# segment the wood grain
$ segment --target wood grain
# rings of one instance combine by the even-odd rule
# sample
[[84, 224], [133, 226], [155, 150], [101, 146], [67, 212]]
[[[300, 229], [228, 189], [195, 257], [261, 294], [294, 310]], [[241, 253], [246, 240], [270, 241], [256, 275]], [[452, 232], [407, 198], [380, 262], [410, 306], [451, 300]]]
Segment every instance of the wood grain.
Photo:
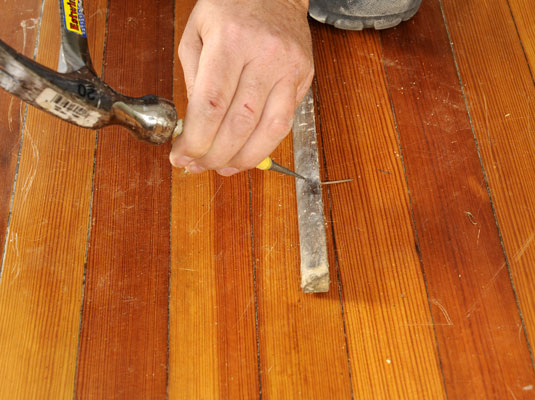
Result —
[[[170, 167], [167, 156], [169, 146], [158, 147], [137, 141], [124, 128], [110, 127], [99, 132], [96, 157], [91, 232], [86, 272], [76, 389], [76, 398], [165, 398], [167, 387], [167, 349], [170, 197]], [[116, 89], [128, 95], [139, 96], [151, 93], [171, 98], [173, 47], [173, 6], [167, 1], [157, 1], [150, 4], [140, 0], [110, 3], [105, 61], [105, 81]]]
[[[24, 117], [25, 106], [19, 99], [0, 89], [0, 215], [0, 246], [3, 252], [5, 241], [5, 234], [8, 222], [16, 166], [20, 148], [20, 140]], [[41, 0], [25, 0], [21, 1], [7, 0], [2, 5], [2, 14], [7, 16], [0, 25], [0, 38], [6, 43], [28, 57], [32, 57], [35, 49], [35, 40], [39, 26]]]
[[[89, 215], [95, 134], [62, 122], [36, 109], [29, 108], [27, 116], [8, 240], [0, 289], [0, 370], [1, 377], [0, 398], [18, 399], [41, 398], [72, 398], [73, 393], [83, 280], [83, 271], [89, 222]], [[57, 2], [46, 2], [42, 19], [37, 61], [55, 68], [59, 51], [58, 28], [59, 24]], [[98, 0], [89, 6], [88, 30], [104, 29], [105, 20], [98, 12], [106, 3]], [[96, 55], [95, 66], [100, 67], [102, 46], [91, 42]], [[27, 42], [33, 34], [30, 29], [27, 33]]]
[[[509, 0], [507, 3], [511, 10], [520, 40], [530, 67], [532, 78], [535, 67], [535, 26], [533, 23], [535, 16], [535, 11], [533, 7], [533, 3], [529, 0]], [[511, 34], [515, 34], [512, 31]]]
[[[254, 285], [248, 177], [246, 173], [230, 178], [224, 178], [212, 173], [204, 173], [200, 175], [184, 175], [183, 170], [175, 170], [173, 174], [171, 239], [172, 244], [171, 263], [170, 304], [169, 399], [251, 399], [259, 397], [260, 387], [258, 367]], [[187, 100], [180, 63], [175, 55], [174, 99], [181, 116], [185, 114]], [[175, 43], [178, 44], [190, 10], [196, 1], [176, 2], [176, 20]]]
[[354, 178], [353, 183], [333, 185], [330, 190], [334, 235], [339, 263], [354, 394], [354, 398], [443, 398], [445, 395], [424, 281], [420, 267], [411, 220], [410, 207], [381, 58], [381, 49], [377, 34], [368, 32], [343, 32], [313, 23], [318, 89], [318, 109], [326, 161], [327, 179], [332, 180]]
[[169, 398], [199, 398], [246, 399], [258, 397], [259, 389], [255, 317], [255, 297], [253, 279], [248, 181], [245, 173], [232, 178], [225, 178], [207, 173], [199, 176], [185, 175], [179, 170], [173, 176], [172, 259], [170, 313], [170, 365]]
[[[384, 57], [411, 196], [420, 250], [430, 298], [436, 306], [432, 307], [442, 364], [448, 395], [454, 398], [502, 398], [527, 396], [523, 388], [535, 380], [528, 347], [524, 335], [519, 335], [522, 325], [509, 276], [468, 115], [438, 1], [428, 1], [424, 3], [415, 19], [382, 35]], [[446, 317], [450, 324], [439, 323]]]
[[[300, 270], [299, 239], [296, 206], [295, 180], [290, 177], [271, 172], [251, 171], [254, 250], [257, 277], [259, 336], [262, 382], [262, 393], [266, 398], [281, 399], [305, 399], [351, 398], [351, 387], [336, 269], [336, 262], [331, 251], [331, 279], [330, 292], [322, 295], [304, 294], [300, 287]], [[291, 137], [287, 137], [271, 156], [280, 164], [291, 167], [293, 159]], [[328, 248], [333, 249], [332, 240]]]

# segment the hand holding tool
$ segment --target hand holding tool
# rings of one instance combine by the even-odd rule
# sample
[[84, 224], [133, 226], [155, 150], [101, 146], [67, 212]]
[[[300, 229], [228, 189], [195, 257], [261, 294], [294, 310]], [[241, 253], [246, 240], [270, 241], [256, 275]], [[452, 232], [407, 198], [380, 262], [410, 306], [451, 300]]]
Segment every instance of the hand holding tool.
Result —
[[[171, 137], [179, 135], [182, 131], [182, 120], [178, 118], [174, 104], [167, 99], [153, 95], [136, 98], [130, 97], [116, 92], [98, 77], [93, 68], [88, 48], [82, 0], [59, 0], [61, 20], [61, 43], [59, 72], [47, 68], [20, 54], [0, 40], [0, 87], [17, 96], [26, 102], [71, 123], [87, 128], [96, 129], [109, 125], [118, 124], [130, 130], [136, 138], [155, 144], [165, 144]], [[292, 171], [273, 163], [270, 169], [292, 175]]]

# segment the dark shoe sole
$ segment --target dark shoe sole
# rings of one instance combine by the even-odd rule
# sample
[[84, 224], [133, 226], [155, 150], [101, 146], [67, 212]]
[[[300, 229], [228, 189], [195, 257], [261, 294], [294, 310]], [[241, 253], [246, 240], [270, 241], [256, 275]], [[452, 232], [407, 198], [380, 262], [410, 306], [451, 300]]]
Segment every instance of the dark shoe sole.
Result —
[[419, 9], [422, 0], [418, 0], [416, 6], [402, 13], [391, 15], [364, 17], [354, 16], [335, 14], [331, 14], [312, 4], [309, 9], [309, 15], [316, 20], [320, 22], [335, 26], [336, 28], [348, 30], [361, 30], [367, 28], [373, 28], [377, 30], [390, 28], [396, 26], [403, 21], [405, 21], [413, 17]]

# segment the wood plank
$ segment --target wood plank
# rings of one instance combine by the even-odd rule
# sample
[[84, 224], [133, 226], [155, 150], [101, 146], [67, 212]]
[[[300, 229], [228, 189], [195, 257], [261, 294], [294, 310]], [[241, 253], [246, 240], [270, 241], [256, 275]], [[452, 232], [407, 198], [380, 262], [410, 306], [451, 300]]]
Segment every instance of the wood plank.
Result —
[[[513, 89], [513, 93], [521, 93], [519, 99], [511, 92], [502, 103], [489, 105], [485, 97], [482, 105], [488, 117], [485, 121], [486, 130], [493, 136], [492, 143], [487, 143], [482, 153], [485, 164], [500, 166], [489, 172], [496, 209], [505, 220], [499, 219], [505, 247], [508, 255], [509, 267], [514, 280], [516, 290], [532, 351], [535, 344], [535, 308], [533, 298], [535, 291], [535, 253], [533, 245], [535, 220], [533, 213], [533, 195], [535, 189], [533, 165], [535, 145], [533, 139], [534, 113], [535, 107], [534, 102], [535, 92], [529, 84], [528, 72], [524, 66], [518, 68], [520, 75], [515, 77], [514, 85], [522, 81], [521, 90]], [[508, 4], [511, 10], [526, 58], [529, 64], [529, 72], [533, 82], [535, 67], [535, 29], [533, 22], [535, 11], [531, 2], [523, 0], [509, 0]], [[514, 48], [514, 64], [523, 65], [519, 49], [517, 44]], [[502, 109], [515, 110], [504, 114], [504, 121], [495, 112]], [[506, 87], [506, 82], [501, 82], [494, 92], [499, 94]], [[475, 108], [481, 108], [481, 97], [470, 105]], [[485, 76], [486, 87], [489, 83], [496, 84], [492, 76]], [[500, 54], [499, 61], [509, 63], [505, 54]], [[515, 183], [514, 188], [506, 181], [512, 177]], [[507, 33], [512, 35], [516, 33], [508, 25]], [[474, 92], [466, 87], [466, 91], [476, 96]], [[502, 51], [502, 46], [495, 50]], [[515, 75], [519, 72], [509, 71]], [[515, 132], [513, 137], [509, 132]], [[518, 154], [522, 155], [518, 161]], [[509, 119], [514, 117], [514, 122]]]
[[532, 1], [528, 0], [509, 0], [508, 3], [512, 13], [519, 37], [520, 37], [525, 54], [530, 66], [532, 77], [535, 70], [535, 26], [533, 23], [535, 16], [535, 12]]
[[[117, 127], [102, 129], [98, 137], [95, 171], [93, 209], [83, 308], [76, 390], [76, 398], [105, 398], [111, 395], [120, 398], [165, 398], [167, 383], [167, 345], [170, 199], [170, 167], [167, 156], [170, 146], [157, 147], [137, 141], [124, 129]], [[118, 90], [133, 97], [152, 93], [171, 99], [172, 62], [174, 49], [173, 40], [173, 4], [166, 1], [146, 2], [139, 0], [110, 3], [104, 77], [106, 82]]]
[[[257, 356], [254, 285], [248, 177], [245, 173], [229, 178], [223, 178], [214, 173], [205, 173], [198, 175], [185, 175], [182, 170], [173, 170], [172, 200], [170, 304], [169, 399], [250, 399], [259, 397], [260, 387]], [[185, 115], [187, 99], [180, 62], [175, 54], [174, 100], [181, 115]], [[194, 1], [176, 2], [175, 43], [178, 44]]]
[[[1, 90], [0, 95], [0, 183], [0, 239], [1, 247], [3, 251], [12, 195], [16, 166], [20, 148], [20, 140], [25, 108], [23, 103], [17, 98]], [[20, 1], [8, 0], [2, 4], [2, 13], [5, 17], [3, 22], [0, 26], [0, 38], [6, 43], [28, 57], [32, 57], [35, 49], [35, 41], [39, 25], [40, 10], [41, 0], [26, 0]]]
[[199, 176], [185, 175], [177, 170], [173, 176], [172, 259], [170, 314], [170, 365], [169, 398], [201, 398], [246, 399], [258, 397], [259, 390], [255, 317], [255, 296], [253, 282], [248, 182], [246, 173], [230, 178], [219, 177], [212, 173], [206, 173]]
[[[272, 399], [304, 399], [351, 398], [351, 386], [335, 262], [332, 239], [328, 243], [330, 253], [331, 279], [330, 292], [323, 295], [304, 294], [300, 287], [300, 269], [299, 238], [296, 207], [295, 179], [287, 176], [263, 171], [252, 171], [252, 199], [254, 250], [257, 276], [259, 336], [262, 379], [262, 394]], [[289, 135], [271, 156], [283, 165], [292, 167], [293, 162], [292, 141]]]
[[377, 32], [343, 32], [313, 23], [318, 90], [318, 110], [326, 160], [327, 176], [330, 180], [353, 178], [353, 183], [336, 185], [330, 188], [333, 225], [339, 263], [353, 387], [355, 398], [444, 398], [445, 394], [433, 330], [433, 326], [412, 228], [409, 199], [405, 181], [380, 53], [381, 49]]
[[383, 52], [411, 196], [420, 249], [429, 295], [436, 307], [432, 308], [446, 386], [447, 394], [454, 398], [521, 398], [527, 394], [522, 388], [535, 381], [528, 345], [524, 335], [519, 335], [522, 325], [513, 290], [508, 273], [493, 212], [448, 38], [438, 1], [425, 1], [415, 18], [409, 22], [382, 34]]
[[[1, 377], [0, 398], [19, 399], [40, 398], [69, 399], [73, 396], [83, 279], [83, 270], [88, 229], [95, 136], [94, 132], [83, 130], [62, 122], [36, 109], [29, 108], [23, 142], [12, 216], [10, 225], [0, 291], [0, 370]], [[42, 21], [37, 61], [52, 67], [56, 67], [59, 48], [58, 33], [59, 19], [57, 2], [46, 2]], [[104, 29], [105, 13], [97, 13], [106, 6], [104, 1], [91, 2], [88, 8], [88, 30]], [[99, 68], [103, 45], [92, 41], [96, 56], [95, 65]]]

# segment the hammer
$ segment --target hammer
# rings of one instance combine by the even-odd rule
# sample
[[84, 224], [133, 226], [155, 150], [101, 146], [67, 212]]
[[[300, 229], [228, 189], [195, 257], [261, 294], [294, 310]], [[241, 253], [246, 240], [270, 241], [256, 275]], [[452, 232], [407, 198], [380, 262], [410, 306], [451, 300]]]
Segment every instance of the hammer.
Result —
[[20, 54], [0, 40], [0, 87], [17, 96], [26, 102], [59, 118], [85, 128], [97, 129], [108, 125], [119, 124], [129, 129], [136, 138], [155, 144], [163, 144], [173, 136], [179, 135], [182, 130], [182, 120], [178, 119], [174, 104], [168, 100], [154, 95], [149, 95], [138, 98], [129, 97], [116, 92], [98, 77], [93, 68], [88, 48], [82, 0], [59, 0], [61, 20], [61, 46], [58, 72], [41, 65]]

